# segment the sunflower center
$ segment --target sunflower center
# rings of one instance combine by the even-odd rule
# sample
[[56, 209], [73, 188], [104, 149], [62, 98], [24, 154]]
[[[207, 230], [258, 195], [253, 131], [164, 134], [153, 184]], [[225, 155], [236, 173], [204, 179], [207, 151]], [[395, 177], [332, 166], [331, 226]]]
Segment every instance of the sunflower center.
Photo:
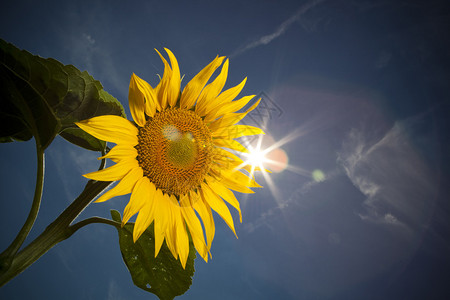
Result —
[[152, 118], [148, 120], [144, 127], [140, 128], [138, 139], [139, 143], [136, 147], [138, 153], [137, 159], [145, 174], [155, 186], [168, 194], [181, 195], [200, 186], [211, 165], [213, 148], [211, 133], [200, 117], [192, 111], [176, 108], [172, 108], [158, 113]]
[[194, 138], [191, 133], [187, 133], [178, 139], [169, 143], [167, 154], [168, 161], [174, 165], [180, 168], [190, 168], [195, 161], [197, 157], [197, 146]]

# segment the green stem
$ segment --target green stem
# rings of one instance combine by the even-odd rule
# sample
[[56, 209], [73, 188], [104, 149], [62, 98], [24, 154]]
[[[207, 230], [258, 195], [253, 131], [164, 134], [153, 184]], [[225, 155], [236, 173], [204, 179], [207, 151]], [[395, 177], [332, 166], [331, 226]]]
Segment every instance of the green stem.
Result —
[[44, 150], [36, 140], [37, 160], [37, 172], [34, 197], [31, 208], [27, 218], [24, 224], [14, 240], [6, 250], [0, 254], [0, 271], [7, 269], [11, 266], [14, 256], [18, 251], [24, 242], [27, 237], [33, 226], [39, 211], [42, 195], [44, 181], [45, 165], [45, 161]]
[[83, 191], [62, 213], [50, 226], [54, 225], [68, 227], [76, 218], [89, 204], [92, 200], [100, 194], [103, 190], [109, 186], [113, 182], [97, 181], [90, 180]]
[[117, 228], [121, 228], [121, 223], [109, 219], [98, 217], [90, 217], [90, 218], [83, 220], [77, 223], [72, 225], [69, 227], [73, 235], [76, 231], [87, 225], [97, 223], [101, 223], [114, 226]]
[[8, 282], [27, 268], [54, 246], [58, 243], [68, 238], [80, 228], [84, 226], [76, 225], [84, 222], [82, 221], [70, 227], [70, 225], [75, 219], [87, 206], [91, 201], [107, 187], [111, 184], [111, 182], [93, 181], [89, 181], [83, 191], [63, 212], [60, 216], [45, 229], [43, 233], [22, 250], [16, 254], [9, 268], [0, 274], [0, 287]]

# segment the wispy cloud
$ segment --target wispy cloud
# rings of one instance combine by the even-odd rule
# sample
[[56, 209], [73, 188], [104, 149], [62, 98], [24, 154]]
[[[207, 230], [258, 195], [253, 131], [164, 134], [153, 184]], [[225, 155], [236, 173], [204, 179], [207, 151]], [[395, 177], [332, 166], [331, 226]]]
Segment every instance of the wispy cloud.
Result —
[[411, 136], [417, 136], [417, 118], [411, 118], [401, 122], [397, 122], [387, 133], [377, 140], [370, 139], [373, 133], [360, 129], [351, 131], [344, 142], [339, 156], [339, 160], [347, 176], [352, 182], [366, 197], [363, 206], [363, 211], [357, 213], [362, 220], [402, 228], [410, 232], [418, 230], [426, 225], [431, 210], [436, 189], [432, 172], [417, 152], [410, 139]]
[[[128, 90], [127, 80], [124, 80], [128, 74], [120, 74], [118, 64], [118, 62], [114, 62], [111, 52], [106, 44], [99, 42], [95, 39], [95, 34], [94, 34], [87, 31], [80, 34], [73, 35], [63, 38], [67, 40], [68, 50], [68, 54], [70, 55], [70, 59], [76, 66], [82, 70], [87, 70], [96, 79], [101, 81], [105, 89], [105, 85], [119, 90], [121, 98], [126, 97]], [[116, 97], [120, 97], [117, 94]]]
[[96, 152], [90, 151], [78, 147], [67, 142], [61, 138], [56, 138], [46, 152], [50, 160], [49, 161], [53, 166], [55, 168], [67, 201], [72, 202], [80, 192], [79, 188], [73, 178], [81, 178], [82, 174], [85, 174], [89, 172], [95, 171], [99, 164], [96, 158], [100, 155]]
[[67, 17], [66, 22], [62, 23], [60, 27], [56, 29], [59, 33], [60, 44], [65, 46], [64, 52], [66, 56], [62, 62], [66, 64], [69, 63], [74, 65], [82, 71], [87, 70], [95, 79], [99, 80], [108, 92], [113, 88], [121, 94], [114, 93], [116, 98], [126, 98], [128, 91], [128, 82], [130, 74], [124, 74], [121, 72], [122, 66], [113, 53], [112, 49], [117, 49], [116, 41], [118, 32], [112, 32], [112, 27], [106, 25], [114, 22], [109, 14], [104, 14], [104, 9], [101, 5], [93, 4], [88, 10], [80, 12], [75, 3], [67, 5]]
[[249, 43], [239, 48], [233, 53], [229, 57], [234, 57], [240, 55], [245, 52], [256, 47], [263, 45], [267, 45], [275, 39], [284, 34], [292, 24], [299, 20], [304, 14], [314, 7], [326, 0], [314, 0], [302, 5], [298, 11], [288, 19], [278, 26], [276, 30], [269, 34], [263, 36], [259, 38], [255, 41]]

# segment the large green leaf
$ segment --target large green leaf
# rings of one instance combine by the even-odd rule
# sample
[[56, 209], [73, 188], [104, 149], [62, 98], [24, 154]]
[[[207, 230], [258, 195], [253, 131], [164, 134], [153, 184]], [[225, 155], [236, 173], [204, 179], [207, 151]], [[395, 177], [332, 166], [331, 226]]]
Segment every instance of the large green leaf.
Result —
[[[119, 234], [119, 242], [122, 256], [136, 286], [153, 293], [161, 299], [172, 299], [177, 296], [184, 294], [189, 288], [192, 283], [192, 277], [194, 274], [194, 261], [196, 256], [194, 247], [192, 242], [190, 242], [190, 250], [185, 269], [183, 269], [180, 261], [175, 259], [170, 251], [164, 242], [157, 257], [154, 257], [155, 244], [153, 224], [147, 229], [135, 243], [133, 241], [133, 234], [134, 223], [128, 223], [122, 228], [118, 228]], [[121, 222], [121, 217], [119, 212], [115, 210], [111, 210], [112, 219], [117, 222]]]
[[58, 133], [71, 142], [91, 150], [101, 151], [105, 146], [105, 142], [98, 140], [75, 126], [74, 122], [101, 115], [125, 115], [122, 105], [113, 97], [104, 90], [101, 84], [85, 71], [81, 72], [72, 65], [65, 65], [51, 58], [46, 59], [31, 54], [24, 50], [20, 50], [14, 46], [0, 39], [0, 142], [9, 142], [15, 140], [27, 140], [34, 136], [41, 147], [46, 148]]

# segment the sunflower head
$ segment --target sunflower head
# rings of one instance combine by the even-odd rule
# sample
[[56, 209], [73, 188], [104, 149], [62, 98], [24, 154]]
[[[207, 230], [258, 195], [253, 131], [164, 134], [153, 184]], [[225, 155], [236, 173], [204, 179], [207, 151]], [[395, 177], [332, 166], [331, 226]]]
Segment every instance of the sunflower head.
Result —
[[[103, 158], [109, 158], [116, 163], [111, 167], [84, 175], [90, 179], [104, 181], [118, 181], [116, 186], [102, 195], [96, 202], [106, 201], [116, 196], [132, 193], [124, 212], [123, 225], [137, 213], [133, 236], [135, 242], [154, 221], [156, 257], [164, 240], [175, 258], [179, 258], [184, 268], [189, 252], [188, 229], [197, 252], [207, 261], [215, 231], [212, 210], [216, 211], [235, 234], [234, 223], [226, 202], [237, 209], [242, 220], [239, 203], [232, 192], [253, 193], [250, 187], [261, 187], [252, 179], [253, 169], [244, 163], [235, 153], [249, 151], [235, 139], [244, 136], [264, 133], [260, 128], [246, 125], [235, 125], [260, 103], [258, 99], [247, 111], [239, 112], [255, 96], [246, 96], [235, 100], [245, 84], [246, 78], [238, 85], [222, 92], [227, 78], [229, 62], [218, 56], [192, 79], [181, 92], [181, 77], [177, 60], [170, 50], [166, 49], [170, 63], [158, 52], [165, 66], [163, 75], [155, 89], [134, 73], [131, 78], [129, 92], [129, 105], [134, 122], [115, 116], [100, 116], [76, 123], [81, 128], [99, 139], [117, 144]], [[221, 71], [215, 79], [209, 82], [212, 75], [222, 65]]]

